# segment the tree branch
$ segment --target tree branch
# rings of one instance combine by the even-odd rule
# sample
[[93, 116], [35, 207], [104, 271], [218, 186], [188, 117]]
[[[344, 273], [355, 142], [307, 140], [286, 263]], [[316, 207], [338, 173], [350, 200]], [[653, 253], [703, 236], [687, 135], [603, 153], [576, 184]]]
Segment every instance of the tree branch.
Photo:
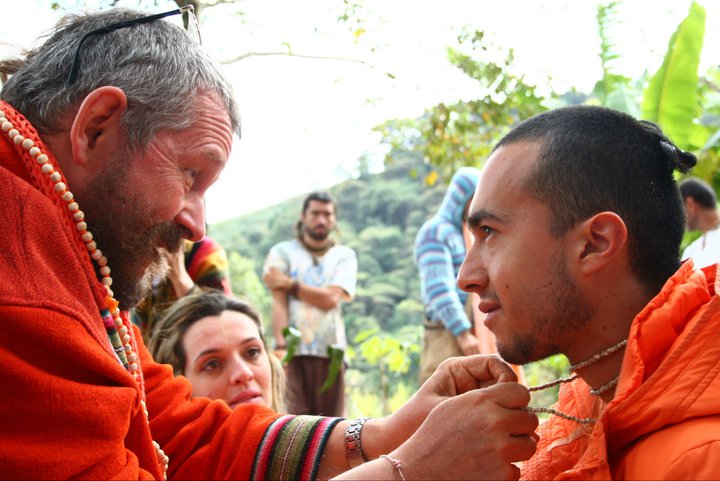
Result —
[[[333, 56], [310, 55], [306, 54], [298, 54], [290, 52], [283, 52], [279, 51], [273, 52], [249, 52], [227, 59], [221, 61], [222, 64], [229, 64], [253, 57], [264, 56], [285, 56], [319, 60], [326, 60], [348, 62], [363, 65], [373, 70], [380, 71], [380, 69], [369, 63], [364, 61], [350, 58]], [[382, 72], [388, 77], [394, 79], [395, 75], [389, 72]]]

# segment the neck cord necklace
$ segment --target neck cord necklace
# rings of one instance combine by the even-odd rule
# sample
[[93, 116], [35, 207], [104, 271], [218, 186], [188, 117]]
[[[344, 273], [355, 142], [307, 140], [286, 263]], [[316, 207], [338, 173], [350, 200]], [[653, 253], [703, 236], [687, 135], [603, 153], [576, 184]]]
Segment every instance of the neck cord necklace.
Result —
[[325, 246], [318, 248], [313, 247], [307, 243], [304, 237], [304, 232], [301, 232], [298, 239], [302, 246], [307, 250], [311, 257], [314, 265], [317, 266], [319, 257], [323, 257], [335, 244], [335, 243], [331, 238]]
[[[84, 219], [85, 215], [69, 190], [62, 174], [52, 163], [48, 155], [39, 148], [44, 146], [34, 131], [28, 133], [37, 138], [38, 144], [27, 135], [22, 135], [17, 127], [9, 121], [5, 112], [0, 109], [0, 127], [16, 146], [18, 152], [30, 169], [31, 174], [37, 172], [35, 178], [41, 181], [50, 181], [50, 190], [41, 187], [41, 191], [47, 195], [52, 192], [61, 199], [66, 206], [78, 235], [87, 250], [92, 261], [96, 263], [102, 276], [101, 282], [106, 289], [105, 306], [99, 306], [101, 315], [109, 340], [117, 359], [129, 372], [138, 384], [141, 397], [141, 404], [146, 420], [149, 425], [149, 417], [145, 400], [144, 382], [137, 354], [137, 347], [129, 321], [123, 318], [119, 309], [119, 302], [114, 298], [114, 294], [110, 287], [113, 281], [110, 275], [111, 270], [107, 263], [107, 259], [98, 248]], [[153, 445], [165, 480], [169, 459], [154, 440]], [[21, 125], [25, 119], [19, 116]], [[39, 166], [40, 172], [35, 171]]]
[[[567, 377], [557, 379], [528, 389], [531, 392], [536, 392], [564, 383], [570, 382], [578, 378], [576, 372], [591, 365], [623, 348], [627, 345], [627, 340], [625, 339], [583, 361], [569, 367], [569, 371], [574, 374]], [[525, 410], [536, 413], [543, 413], [555, 415], [582, 424], [589, 424], [597, 422], [597, 418], [579, 418], [556, 410], [551, 408], [537, 407], [526, 407]], [[599, 396], [616, 386], [619, 380], [619, 375], [597, 389], [590, 388], [590, 395]]]

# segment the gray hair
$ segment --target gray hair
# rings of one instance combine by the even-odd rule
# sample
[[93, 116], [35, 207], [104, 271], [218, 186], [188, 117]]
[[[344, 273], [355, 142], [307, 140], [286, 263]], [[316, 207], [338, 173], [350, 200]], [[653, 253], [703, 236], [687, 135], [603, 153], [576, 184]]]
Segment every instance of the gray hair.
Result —
[[83, 99], [92, 91], [102, 86], [114, 86], [123, 90], [129, 100], [124, 120], [130, 150], [142, 149], [163, 129], [181, 130], [190, 127], [196, 115], [195, 95], [200, 92], [214, 93], [225, 104], [234, 133], [240, 134], [240, 120], [230, 84], [204, 50], [180, 27], [164, 20], [158, 20], [91, 36], [84, 43], [81, 50], [81, 66], [77, 80], [70, 85], [67, 81], [79, 40], [88, 32], [112, 24], [144, 16], [141, 12], [125, 9], [114, 9], [109, 11], [82, 15], [70, 15], [63, 18], [44, 44], [29, 52], [23, 62], [12, 60], [0, 62], [0, 68], [9, 67], [11, 75], [0, 93], [0, 98], [19, 110], [41, 134], [58, 132], [61, 128], [63, 120], [74, 113]]

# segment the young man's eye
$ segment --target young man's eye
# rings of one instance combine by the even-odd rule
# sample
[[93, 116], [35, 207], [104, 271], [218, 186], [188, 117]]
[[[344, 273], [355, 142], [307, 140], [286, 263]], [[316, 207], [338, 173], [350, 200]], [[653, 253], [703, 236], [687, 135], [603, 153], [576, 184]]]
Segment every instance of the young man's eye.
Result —
[[477, 228], [475, 232], [475, 235], [478, 240], [484, 240], [486, 239], [496, 231], [491, 227], [484, 225], [482, 225]]

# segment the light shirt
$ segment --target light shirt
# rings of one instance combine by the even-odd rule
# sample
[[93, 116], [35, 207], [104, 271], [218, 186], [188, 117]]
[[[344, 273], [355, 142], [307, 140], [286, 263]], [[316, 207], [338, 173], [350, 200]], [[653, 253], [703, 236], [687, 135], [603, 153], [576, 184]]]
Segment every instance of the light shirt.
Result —
[[[314, 258], [297, 239], [280, 242], [271, 248], [264, 265], [265, 273], [273, 266], [304, 285], [316, 287], [339, 286], [347, 293], [347, 299], [351, 299], [355, 294], [357, 273], [357, 261], [355, 251], [346, 246], [336, 245], [329, 249], [323, 256]], [[297, 354], [326, 357], [328, 346], [344, 348], [347, 343], [340, 302], [331, 310], [324, 310], [303, 301], [294, 296], [289, 296], [288, 305], [289, 316], [288, 324], [301, 332], [301, 343]]]
[[687, 246], [682, 255], [682, 260], [692, 257], [695, 268], [702, 268], [713, 264], [720, 263], [720, 227], [706, 232], [697, 239]]

